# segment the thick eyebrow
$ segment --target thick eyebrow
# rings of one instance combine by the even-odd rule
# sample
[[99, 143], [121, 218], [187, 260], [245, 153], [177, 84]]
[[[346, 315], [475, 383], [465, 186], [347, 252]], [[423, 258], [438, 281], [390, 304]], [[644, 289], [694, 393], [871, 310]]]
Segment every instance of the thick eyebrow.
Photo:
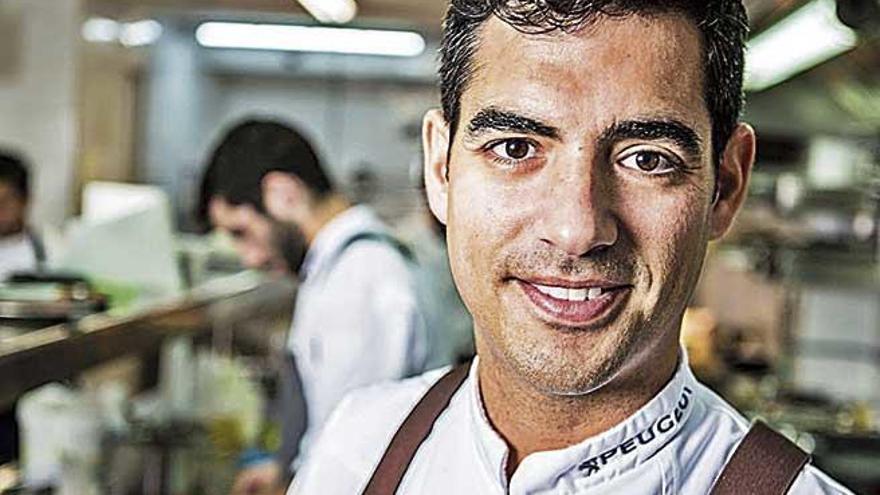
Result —
[[545, 137], [558, 140], [560, 133], [558, 129], [534, 119], [520, 115], [514, 112], [505, 111], [494, 107], [489, 107], [479, 111], [470, 121], [467, 128], [468, 135], [473, 137], [492, 130], [498, 131], [517, 132]]
[[602, 149], [608, 149], [616, 142], [629, 139], [654, 141], [661, 140], [669, 140], [681, 148], [693, 158], [702, 157], [703, 141], [693, 128], [675, 119], [658, 119], [656, 120], [632, 120], [617, 122], [605, 130], [599, 140], [599, 144]]

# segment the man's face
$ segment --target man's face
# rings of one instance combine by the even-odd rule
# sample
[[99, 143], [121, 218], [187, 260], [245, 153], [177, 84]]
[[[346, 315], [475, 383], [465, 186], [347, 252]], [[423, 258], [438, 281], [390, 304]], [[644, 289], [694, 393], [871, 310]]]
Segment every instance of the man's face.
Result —
[[229, 234], [233, 240], [233, 245], [241, 258], [244, 265], [249, 268], [263, 270], [276, 275], [282, 275], [289, 272], [289, 268], [281, 252], [278, 230], [280, 226], [248, 204], [236, 205], [230, 203], [221, 197], [214, 197], [209, 204], [209, 212], [210, 220], [213, 226]]
[[19, 194], [17, 190], [8, 183], [0, 181], [0, 238], [17, 234], [21, 232], [24, 228], [27, 206], [25, 199]]
[[[653, 358], [676, 351], [680, 319], [700, 272], [708, 240], [727, 227], [712, 227], [714, 174], [711, 158], [711, 120], [704, 102], [700, 32], [684, 18], [667, 16], [605, 19], [575, 34], [524, 35], [494, 18], [483, 27], [475, 61], [476, 73], [462, 97], [460, 124], [448, 157], [448, 183], [441, 173], [427, 179], [434, 213], [447, 223], [451, 265], [456, 283], [475, 321], [478, 350], [483, 359], [499, 363], [544, 393], [579, 396], [602, 386], [623, 372], [643, 370]], [[428, 161], [441, 152], [445, 127], [431, 140], [430, 123], [426, 127]]]

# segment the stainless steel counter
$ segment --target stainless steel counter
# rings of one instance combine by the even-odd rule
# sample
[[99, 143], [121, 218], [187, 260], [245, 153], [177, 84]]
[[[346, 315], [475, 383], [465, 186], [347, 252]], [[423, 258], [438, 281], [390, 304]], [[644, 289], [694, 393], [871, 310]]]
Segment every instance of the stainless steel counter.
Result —
[[74, 323], [57, 325], [27, 332], [0, 340], [0, 410], [6, 410], [24, 393], [36, 387], [54, 381], [69, 379], [90, 368], [127, 355], [146, 354], [157, 350], [164, 339], [173, 336], [208, 332], [212, 325], [212, 315], [219, 311], [224, 314], [223, 306], [235, 305], [237, 299], [245, 298], [260, 286], [259, 278], [246, 273], [217, 280], [180, 297], [171, 299], [122, 315], [108, 313], [88, 316]]

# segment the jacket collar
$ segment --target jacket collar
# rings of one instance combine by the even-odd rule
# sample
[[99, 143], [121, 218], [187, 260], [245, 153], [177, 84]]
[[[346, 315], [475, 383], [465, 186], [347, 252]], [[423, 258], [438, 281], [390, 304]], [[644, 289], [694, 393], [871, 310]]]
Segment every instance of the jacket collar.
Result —
[[[549, 489], [560, 482], [583, 489], [634, 468], [655, 455], [681, 432], [693, 409], [697, 382], [690, 369], [683, 349], [678, 367], [670, 382], [643, 407], [615, 427], [562, 450], [539, 452], [526, 457], [517, 469], [514, 478], [518, 486], [533, 486], [537, 489]], [[479, 361], [474, 359], [467, 382], [470, 421], [483, 467], [502, 487], [507, 488], [506, 465], [509, 448], [489, 422], [480, 394], [477, 373]]]

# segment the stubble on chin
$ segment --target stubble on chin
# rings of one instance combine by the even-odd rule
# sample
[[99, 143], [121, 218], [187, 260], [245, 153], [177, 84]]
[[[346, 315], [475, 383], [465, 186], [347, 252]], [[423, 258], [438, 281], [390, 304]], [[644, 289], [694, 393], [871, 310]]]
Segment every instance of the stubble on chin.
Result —
[[[503, 342], [499, 350], [502, 358], [513, 373], [532, 388], [543, 395], [559, 397], [577, 397], [595, 392], [614, 380], [638, 352], [639, 340], [637, 332], [624, 328], [611, 334], [609, 329], [594, 330], [599, 332], [606, 331], [610, 334], [598, 339], [589, 339], [596, 343], [591, 346], [579, 344], [577, 335], [566, 334], [559, 330], [528, 328], [528, 324], [522, 324], [520, 328], [504, 330]], [[558, 338], [547, 337], [554, 332], [558, 332]]]
[[272, 239], [273, 245], [284, 264], [284, 270], [292, 274], [298, 273], [305, 259], [308, 248], [307, 243], [301, 229], [296, 225], [278, 221], [275, 221], [272, 226]]
[[[488, 332], [482, 340], [491, 347], [493, 357], [512, 374], [537, 392], [547, 396], [566, 397], [582, 396], [594, 392], [612, 381], [638, 352], [641, 339], [651, 337], [639, 334], [639, 324], [637, 315], [618, 314], [605, 328], [577, 330], [555, 327], [547, 322], [542, 322], [522, 308], [509, 308], [483, 328], [494, 328], [494, 332]], [[502, 255], [494, 269], [500, 283], [494, 289], [500, 292], [519, 290], [511, 279], [524, 276], [541, 275], [588, 279], [603, 279], [627, 284], [636, 282], [639, 271], [633, 255], [617, 247], [588, 258], [576, 258], [556, 254], [547, 250], [525, 250]]]

